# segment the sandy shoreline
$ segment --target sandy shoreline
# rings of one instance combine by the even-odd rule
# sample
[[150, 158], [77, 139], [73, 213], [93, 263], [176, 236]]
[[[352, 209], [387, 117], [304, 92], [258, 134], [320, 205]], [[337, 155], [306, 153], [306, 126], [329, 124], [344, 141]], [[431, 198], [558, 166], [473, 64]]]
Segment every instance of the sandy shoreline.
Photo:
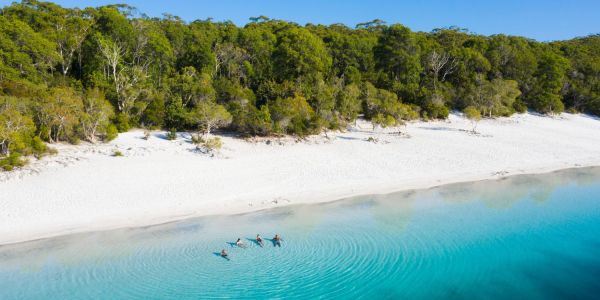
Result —
[[[519, 174], [542, 173], [568, 168], [600, 165], [600, 120], [588, 116], [567, 114], [552, 118], [530, 114], [525, 114], [494, 120], [483, 120], [478, 127], [479, 135], [468, 134], [469, 122], [457, 115], [451, 115], [448, 121], [410, 123], [405, 127], [372, 131], [370, 125], [362, 122], [346, 131], [311, 137], [298, 143], [293, 138], [245, 140], [223, 137], [224, 147], [216, 157], [198, 153], [185, 134], [175, 141], [164, 140], [162, 132], [154, 132], [148, 140], [144, 140], [142, 131], [127, 132], [107, 145], [57, 145], [58, 155], [34, 161], [25, 169], [9, 173], [0, 173], [0, 245], [71, 233], [150, 225], [195, 216], [241, 213], [292, 204], [330, 201], [353, 196], [427, 188], [451, 183], [484, 180]], [[116, 148], [123, 153], [125, 157], [111, 157]], [[369, 137], [377, 139], [377, 143], [368, 141]]]

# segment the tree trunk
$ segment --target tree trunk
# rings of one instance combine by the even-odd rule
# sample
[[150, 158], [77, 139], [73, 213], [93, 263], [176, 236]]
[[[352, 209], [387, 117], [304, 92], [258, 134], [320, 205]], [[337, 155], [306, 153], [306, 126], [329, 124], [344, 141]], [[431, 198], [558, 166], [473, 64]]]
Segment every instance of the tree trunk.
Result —
[[9, 152], [7, 140], [6, 139], [1, 142], [0, 143], [0, 156], [5, 156], [3, 155], [9, 156], [10, 154]]
[[209, 123], [207, 123], [206, 128], [206, 134], [205, 132], [207, 139], [210, 135], [210, 133], [211, 127]]

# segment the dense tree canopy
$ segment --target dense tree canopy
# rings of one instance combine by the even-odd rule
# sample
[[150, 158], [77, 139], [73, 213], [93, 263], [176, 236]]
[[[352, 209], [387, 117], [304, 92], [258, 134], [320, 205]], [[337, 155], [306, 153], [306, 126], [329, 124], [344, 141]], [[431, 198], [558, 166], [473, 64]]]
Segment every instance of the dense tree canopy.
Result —
[[82, 139], [92, 142], [111, 138], [116, 128], [122, 131], [134, 126], [156, 128], [201, 129], [208, 134], [212, 128], [225, 127], [242, 135], [294, 134], [307, 135], [326, 129], [341, 128], [361, 115], [379, 125], [389, 125], [416, 118], [445, 118], [450, 110], [466, 110], [476, 116], [475, 109], [484, 117], [505, 116], [528, 108], [543, 113], [557, 113], [566, 109], [600, 115], [600, 36], [591, 36], [565, 41], [542, 43], [527, 38], [501, 35], [480, 36], [455, 27], [437, 29], [429, 33], [415, 32], [399, 24], [387, 25], [379, 20], [359, 24], [355, 30], [340, 24], [303, 26], [262, 16], [254, 18], [243, 28], [230, 23], [199, 20], [188, 23], [175, 16], [165, 15], [162, 19], [136, 15], [134, 9], [126, 5], [110, 5], [96, 8], [70, 9], [46, 2], [26, 0], [5, 7], [0, 12], [0, 156], [7, 157], [16, 153], [27, 154], [42, 151], [41, 142], [76, 141]]

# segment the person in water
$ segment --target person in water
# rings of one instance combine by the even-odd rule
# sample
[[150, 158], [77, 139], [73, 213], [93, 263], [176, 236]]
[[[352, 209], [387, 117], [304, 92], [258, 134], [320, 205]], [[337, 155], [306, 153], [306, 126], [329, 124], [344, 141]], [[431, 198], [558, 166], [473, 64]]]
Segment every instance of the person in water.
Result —
[[241, 239], [242, 238], [238, 238], [236, 242], [236, 244], [238, 247], [245, 248], [246, 246]]
[[259, 234], [256, 235], [256, 240], [258, 244], [262, 247], [263, 245], [263, 241]]
[[273, 242], [275, 246], [277, 246], [281, 247], [281, 241], [282, 241], [281, 237], [277, 234], [276, 234], [273, 239]]
[[226, 250], [224, 249], [222, 249], [221, 253], [221, 257], [226, 258], [228, 258], [228, 254]]

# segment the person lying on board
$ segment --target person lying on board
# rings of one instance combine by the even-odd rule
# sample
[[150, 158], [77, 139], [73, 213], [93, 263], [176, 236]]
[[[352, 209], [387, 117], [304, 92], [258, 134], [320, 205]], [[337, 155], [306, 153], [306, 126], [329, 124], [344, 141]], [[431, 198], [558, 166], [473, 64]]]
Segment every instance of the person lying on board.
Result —
[[263, 245], [263, 240], [258, 233], [256, 236], [256, 240], [258, 244], [262, 247], [263, 247], [264, 243]]
[[279, 235], [277, 234], [276, 234], [273, 239], [274, 246], [275, 245], [281, 247], [281, 241], [283, 241]]
[[241, 239], [242, 238], [238, 238], [236, 242], [236, 245], [241, 248], [246, 248], [246, 246]]

